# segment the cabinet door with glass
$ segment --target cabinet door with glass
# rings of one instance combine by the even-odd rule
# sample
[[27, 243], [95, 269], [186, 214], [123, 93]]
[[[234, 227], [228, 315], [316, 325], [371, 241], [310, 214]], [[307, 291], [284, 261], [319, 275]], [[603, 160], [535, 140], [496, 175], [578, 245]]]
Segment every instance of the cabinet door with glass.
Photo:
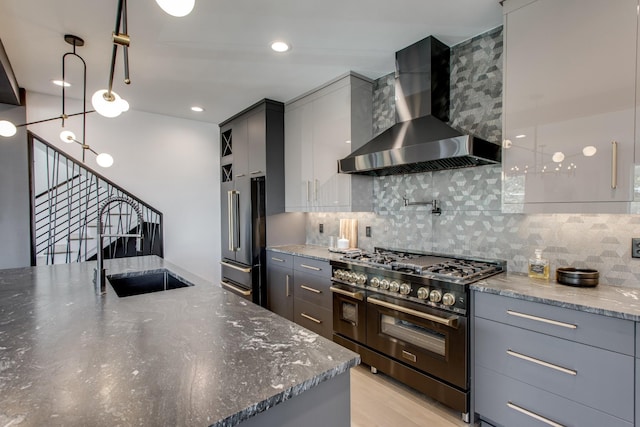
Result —
[[509, 212], [625, 212], [632, 197], [635, 119], [637, 0], [617, 0], [612, 2], [597, 0], [537, 0], [520, 7], [514, 4], [519, 0], [506, 0], [505, 30], [503, 190], [503, 209]]

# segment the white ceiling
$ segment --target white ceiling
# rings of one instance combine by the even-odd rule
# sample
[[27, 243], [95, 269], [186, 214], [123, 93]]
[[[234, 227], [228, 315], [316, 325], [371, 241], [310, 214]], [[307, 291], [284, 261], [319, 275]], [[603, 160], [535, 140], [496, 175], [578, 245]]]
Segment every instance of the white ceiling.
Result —
[[[129, 0], [128, 21], [131, 46], [129, 51], [132, 83], [127, 87], [123, 82], [122, 51], [118, 51], [114, 90], [129, 101], [132, 109], [177, 117], [218, 123], [265, 97], [285, 102], [350, 70], [374, 79], [394, 70], [394, 52], [432, 34], [450, 46], [502, 24], [502, 10], [497, 0], [197, 0], [194, 11], [185, 18], [174, 18], [164, 13], [153, 0]], [[85, 45], [76, 51], [86, 60], [88, 74], [87, 97], [107, 85], [117, 0], [0, 0], [0, 36], [20, 86], [29, 91], [59, 95], [61, 89], [49, 82], [61, 76], [62, 55], [73, 48], [62, 39], [67, 32], [85, 39]], [[74, 84], [67, 96], [82, 99], [80, 67], [71, 57], [67, 63], [67, 79]], [[271, 52], [269, 45], [274, 39], [284, 39], [292, 45], [292, 50], [284, 55]], [[189, 108], [197, 104], [207, 109], [204, 113], [192, 113]]]

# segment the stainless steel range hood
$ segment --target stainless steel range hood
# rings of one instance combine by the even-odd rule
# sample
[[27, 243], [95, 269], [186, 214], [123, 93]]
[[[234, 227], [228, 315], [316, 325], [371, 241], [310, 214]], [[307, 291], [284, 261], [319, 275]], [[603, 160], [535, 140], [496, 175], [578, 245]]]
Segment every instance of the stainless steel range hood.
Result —
[[396, 105], [396, 124], [373, 139], [347, 157], [338, 161], [339, 172], [380, 176], [385, 175], [431, 171], [500, 163], [501, 159], [501, 146], [471, 135], [462, 133], [448, 125], [450, 80], [449, 48], [444, 44], [433, 37], [428, 37], [396, 53], [396, 76], [395, 83]]

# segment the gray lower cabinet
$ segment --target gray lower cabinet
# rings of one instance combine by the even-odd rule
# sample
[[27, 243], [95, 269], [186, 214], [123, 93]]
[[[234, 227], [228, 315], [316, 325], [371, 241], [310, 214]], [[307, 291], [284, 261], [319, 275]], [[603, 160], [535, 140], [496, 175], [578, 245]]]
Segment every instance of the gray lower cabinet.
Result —
[[294, 321], [328, 339], [332, 339], [332, 298], [330, 290], [331, 267], [328, 261], [307, 258], [296, 256], [294, 260]]
[[281, 316], [293, 321], [326, 338], [331, 339], [333, 330], [332, 325], [332, 298], [330, 290], [331, 267], [328, 261], [314, 259], [271, 251], [267, 251], [267, 298], [269, 310]]
[[636, 322], [636, 338], [635, 342], [636, 346], [635, 355], [636, 356], [635, 363], [635, 383], [636, 387], [635, 400], [635, 425], [640, 426], [640, 329], [640, 322]]
[[267, 308], [280, 316], [292, 321], [294, 320], [293, 309], [294, 300], [293, 295], [293, 256], [276, 252], [267, 251]]
[[635, 330], [634, 322], [554, 306], [475, 291], [473, 296], [474, 320], [474, 389], [475, 411], [485, 423], [498, 426], [632, 426], [634, 422], [635, 358], [634, 338]]

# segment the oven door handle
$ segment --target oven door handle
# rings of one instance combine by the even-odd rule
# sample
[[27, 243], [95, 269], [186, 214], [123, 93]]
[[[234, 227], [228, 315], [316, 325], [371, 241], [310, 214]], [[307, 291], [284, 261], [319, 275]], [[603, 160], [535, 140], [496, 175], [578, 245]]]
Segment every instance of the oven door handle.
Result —
[[372, 297], [368, 297], [366, 302], [370, 303], [387, 308], [395, 310], [402, 313], [428, 320], [448, 326], [448, 327], [457, 328], [458, 321], [458, 317], [456, 316], [448, 318], [445, 318], [427, 313], [404, 307], [391, 303], [377, 299]]
[[346, 291], [342, 289], [332, 286], [331, 285], [330, 289], [332, 292], [347, 296], [357, 300], [362, 301], [364, 300], [364, 296], [363, 292], [354, 292]]

